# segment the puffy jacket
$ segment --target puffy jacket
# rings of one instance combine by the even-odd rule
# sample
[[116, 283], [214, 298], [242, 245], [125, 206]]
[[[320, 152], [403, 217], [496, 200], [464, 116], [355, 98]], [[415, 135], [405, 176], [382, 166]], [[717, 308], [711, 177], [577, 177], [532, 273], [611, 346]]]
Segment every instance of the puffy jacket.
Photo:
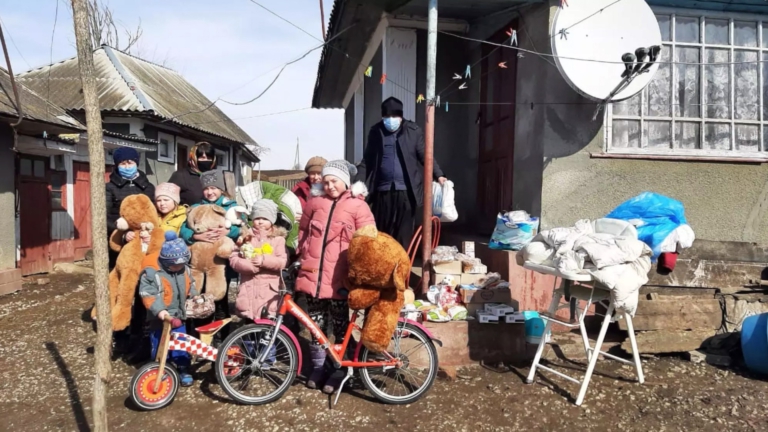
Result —
[[304, 213], [306, 210], [306, 206], [307, 202], [311, 196], [311, 190], [312, 186], [309, 180], [309, 176], [303, 180], [295, 185], [292, 191], [294, 193], [301, 203], [302, 209]]
[[[226, 211], [233, 207], [238, 206], [237, 201], [229, 199], [223, 195], [214, 202], [210, 202], [204, 199], [201, 203], [198, 203], [191, 206], [190, 209], [199, 206], [199, 205], [212, 204], [222, 207]], [[187, 224], [186, 218], [180, 229], [179, 236], [185, 240], [190, 245], [194, 243], [193, 237], [195, 233]], [[237, 240], [240, 234], [240, 226], [232, 225], [227, 236], [233, 240]]]
[[107, 230], [109, 236], [116, 228], [116, 222], [120, 217], [120, 207], [125, 197], [137, 194], [144, 194], [149, 197], [152, 202], [154, 202], [155, 187], [149, 181], [146, 175], [142, 171], [138, 171], [138, 176], [134, 179], [128, 180], [120, 176], [116, 168], [110, 175], [109, 180], [106, 184], [106, 196]]
[[299, 244], [301, 260], [301, 267], [296, 284], [296, 290], [321, 299], [345, 299], [338, 291], [343, 287], [348, 271], [348, 264], [345, 253], [356, 230], [369, 225], [375, 225], [375, 220], [365, 200], [367, 189], [363, 182], [359, 182], [335, 200], [325, 195], [320, 184], [312, 188], [312, 196], [308, 202], [300, 223], [300, 237]]
[[190, 206], [200, 203], [204, 199], [202, 185], [200, 181], [200, 174], [193, 171], [189, 168], [186, 168], [177, 170], [173, 173], [168, 181], [179, 186], [180, 188], [180, 204]]
[[185, 267], [184, 271], [177, 273], [169, 273], [158, 264], [159, 253], [146, 256], [142, 263], [145, 267], [141, 275], [139, 285], [139, 292], [142, 302], [148, 311], [148, 319], [154, 320], [161, 311], [166, 310], [171, 316], [182, 320], [186, 318], [186, 312], [185, 308], [187, 298], [199, 295], [189, 268]]
[[169, 231], [173, 231], [178, 235], [182, 226], [186, 221], [187, 214], [188, 208], [186, 205], [179, 205], [172, 211], [166, 215], [161, 217], [161, 221], [160, 228], [164, 230], [165, 232]]
[[241, 283], [239, 287], [235, 306], [238, 316], [252, 320], [261, 318], [261, 311], [266, 306], [271, 317], [276, 315], [281, 270], [287, 266], [287, 256], [285, 239], [286, 231], [282, 228], [274, 228], [275, 235], [269, 235], [256, 229], [252, 229], [253, 237], [249, 243], [256, 248], [261, 248], [268, 243], [272, 248], [272, 254], [263, 254], [263, 261], [261, 267], [255, 267], [249, 259], [242, 257], [237, 250], [229, 259], [230, 266], [241, 275]]

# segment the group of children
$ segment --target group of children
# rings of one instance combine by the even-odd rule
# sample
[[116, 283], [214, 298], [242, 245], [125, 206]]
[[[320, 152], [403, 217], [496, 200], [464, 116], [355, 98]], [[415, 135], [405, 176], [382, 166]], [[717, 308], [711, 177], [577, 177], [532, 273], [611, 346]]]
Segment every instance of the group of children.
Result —
[[[236, 241], [240, 238], [249, 238], [247, 245], [241, 245], [230, 257], [228, 267], [239, 275], [240, 283], [235, 306], [238, 316], [251, 320], [276, 314], [281, 270], [288, 265], [289, 257], [285, 240], [288, 231], [276, 225], [279, 213], [277, 203], [270, 200], [259, 200], [250, 207], [250, 228], [235, 226], [196, 233], [186, 225], [187, 207], [179, 205], [179, 186], [164, 182], [155, 189], [155, 203], [162, 220], [161, 228], [166, 231], [166, 240], [156, 261], [152, 259], [142, 273], [139, 289], [142, 302], [148, 311], [152, 357], [156, 355], [163, 319], [168, 317], [186, 320], [184, 307], [186, 299], [197, 296], [204, 288], [192, 279], [188, 267], [191, 256], [188, 246], [198, 241], [214, 242], [224, 235]], [[356, 230], [376, 222], [365, 200], [367, 189], [362, 183], [351, 184], [351, 179], [356, 173], [355, 167], [345, 161], [330, 161], [322, 166], [321, 175], [307, 181], [311, 186], [311, 196], [307, 197], [300, 225], [298, 256], [302, 265], [296, 283], [297, 294], [306, 296], [309, 317], [328, 335], [331, 324], [336, 341], [343, 339], [349, 320], [344, 281], [348, 266], [345, 253]], [[213, 169], [200, 175], [204, 199], [196, 205], [215, 204], [226, 210], [238, 204], [226, 194], [222, 175]], [[318, 388], [324, 384], [323, 391], [330, 394], [342, 380], [339, 374], [326, 375], [325, 362], [326, 352], [314, 339], [310, 346], [313, 371], [308, 380], [309, 388]], [[172, 351], [168, 357], [179, 369], [182, 386], [192, 385], [193, 379], [188, 370], [190, 359], [186, 352]], [[228, 300], [226, 296], [216, 307], [215, 320], [229, 317]], [[246, 249], [257, 249], [262, 253], [246, 254]], [[183, 325], [173, 331], [185, 333], [187, 328]], [[250, 233], [241, 230], [250, 229]]]

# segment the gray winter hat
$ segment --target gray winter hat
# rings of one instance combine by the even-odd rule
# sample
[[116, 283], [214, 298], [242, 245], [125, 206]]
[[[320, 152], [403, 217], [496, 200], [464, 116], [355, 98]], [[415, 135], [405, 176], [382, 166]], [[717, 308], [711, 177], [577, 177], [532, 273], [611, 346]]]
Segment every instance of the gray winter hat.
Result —
[[273, 201], [268, 199], [260, 199], [253, 204], [250, 215], [252, 220], [259, 218], [265, 219], [269, 221], [273, 224], [275, 224], [277, 220], [278, 208], [277, 204]]
[[342, 180], [349, 189], [351, 182], [351, 176], [355, 176], [357, 173], [357, 168], [352, 164], [344, 160], [334, 160], [326, 163], [322, 171], [322, 176], [332, 175]]
[[211, 170], [201, 174], [200, 179], [203, 189], [211, 186], [216, 187], [223, 191], [226, 191], [226, 188], [222, 174], [217, 170]]

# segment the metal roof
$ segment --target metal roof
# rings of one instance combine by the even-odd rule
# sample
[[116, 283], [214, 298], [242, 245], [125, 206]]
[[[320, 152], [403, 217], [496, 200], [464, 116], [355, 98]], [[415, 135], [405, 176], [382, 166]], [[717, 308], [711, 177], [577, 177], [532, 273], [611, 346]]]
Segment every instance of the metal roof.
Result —
[[[94, 51], [94, 70], [101, 109], [106, 111], [149, 114], [179, 125], [242, 144], [258, 145], [254, 140], [216, 106], [182, 76], [171, 69], [140, 59], [107, 46], [103, 46]], [[82, 110], [84, 106], [77, 57], [19, 74], [17, 80], [41, 94], [48, 95], [50, 78], [50, 101], [70, 110]]]
[[[27, 121], [44, 122], [60, 128], [66, 131], [72, 131], [85, 130], [85, 126], [70, 116], [60, 107], [47, 102], [46, 100], [17, 81], [17, 86], [22, 107], [23, 118]], [[9, 73], [4, 68], [0, 68], [0, 114], [4, 116], [13, 117], [17, 116], [16, 104]], [[50, 130], [51, 134], [56, 131]]]

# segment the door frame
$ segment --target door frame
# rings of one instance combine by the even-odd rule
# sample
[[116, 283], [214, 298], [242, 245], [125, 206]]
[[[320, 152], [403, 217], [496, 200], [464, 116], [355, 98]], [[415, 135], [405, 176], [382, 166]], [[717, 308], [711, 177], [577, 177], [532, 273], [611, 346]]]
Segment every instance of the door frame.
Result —
[[[26, 154], [20, 154], [16, 161], [16, 172], [18, 176], [19, 218], [19, 259], [18, 266], [21, 270], [23, 275], [37, 274], [51, 271], [51, 245], [52, 241], [51, 228], [52, 216], [49, 171], [50, 158], [45, 156], [32, 155]], [[33, 184], [31, 183], [44, 185], [47, 192], [45, 201], [41, 205], [45, 207], [40, 209], [45, 215], [45, 227], [38, 227], [34, 230], [45, 240], [41, 245], [36, 245], [31, 247], [42, 247], [46, 263], [45, 268], [36, 269], [33, 271], [26, 270], [24, 263], [25, 249], [30, 246], [23, 244], [25, 224], [24, 223], [25, 216], [22, 212], [24, 197], [20, 195], [24, 184]], [[21, 168], [22, 160], [31, 160], [33, 164], [32, 167], [32, 175], [22, 175]], [[34, 176], [34, 162], [39, 161], [43, 163], [43, 177]]]

